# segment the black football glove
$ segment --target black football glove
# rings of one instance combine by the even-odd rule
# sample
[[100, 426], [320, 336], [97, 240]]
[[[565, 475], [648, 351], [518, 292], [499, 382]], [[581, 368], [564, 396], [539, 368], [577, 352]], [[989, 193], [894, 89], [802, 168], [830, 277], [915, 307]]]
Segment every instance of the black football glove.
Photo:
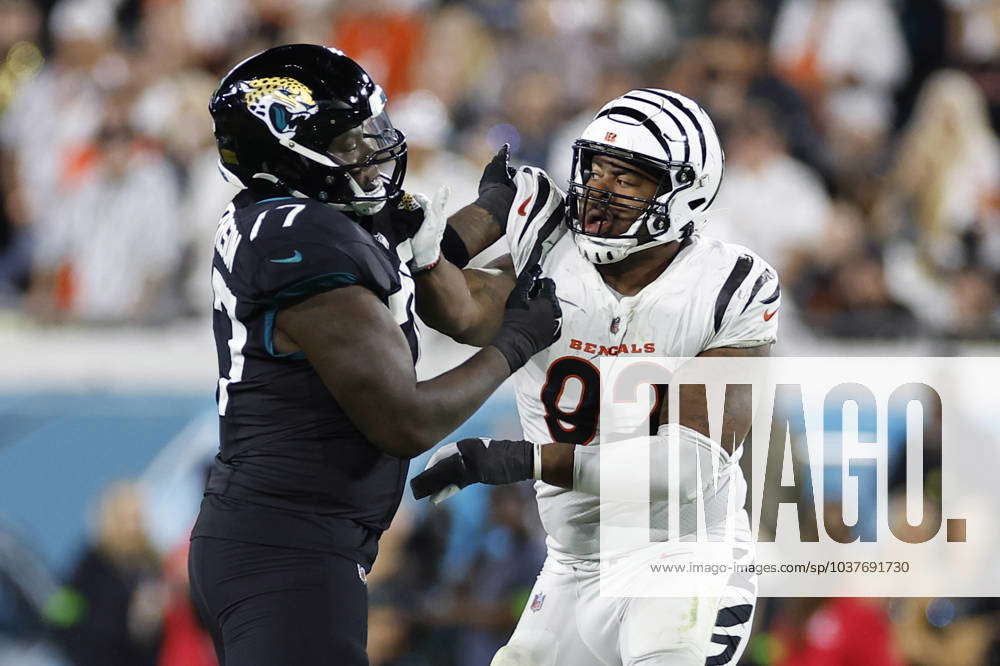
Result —
[[505, 231], [509, 211], [514, 199], [517, 189], [513, 179], [516, 172], [509, 164], [509, 144], [504, 144], [490, 162], [485, 167], [478, 187], [479, 197], [474, 203], [489, 212], [503, 231]]
[[500, 327], [491, 344], [501, 352], [507, 361], [512, 373], [521, 367], [536, 353], [546, 348], [560, 338], [563, 315], [556, 294], [556, 286], [552, 278], [541, 278], [541, 268], [537, 264], [522, 272], [507, 300], [504, 316]]
[[425, 469], [411, 480], [411, 489], [416, 500], [431, 496], [433, 502], [438, 503], [472, 483], [481, 483], [493, 485], [503, 485], [533, 478], [535, 462], [535, 445], [526, 441], [496, 440], [485, 438], [469, 438], [445, 445], [438, 449], [430, 459]]

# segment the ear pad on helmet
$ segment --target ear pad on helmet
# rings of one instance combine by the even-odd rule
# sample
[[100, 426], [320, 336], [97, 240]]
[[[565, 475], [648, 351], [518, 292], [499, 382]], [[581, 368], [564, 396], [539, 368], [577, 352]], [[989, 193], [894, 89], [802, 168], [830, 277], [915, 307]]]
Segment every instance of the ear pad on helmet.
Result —
[[677, 172], [676, 179], [679, 184], [686, 184], [692, 182], [694, 179], [694, 171], [692, 167], [688, 166], [684, 166]]

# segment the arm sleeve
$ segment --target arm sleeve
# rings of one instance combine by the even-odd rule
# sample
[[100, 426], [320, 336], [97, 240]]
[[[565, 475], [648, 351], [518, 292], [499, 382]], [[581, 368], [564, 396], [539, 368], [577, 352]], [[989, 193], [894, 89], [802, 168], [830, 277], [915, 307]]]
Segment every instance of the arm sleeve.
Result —
[[[713, 333], [704, 349], [727, 347], [752, 347], [774, 342], [776, 338], [778, 325], [778, 313], [781, 303], [780, 285], [776, 271], [758, 256], [746, 254], [738, 259], [732, 272], [717, 296], [713, 322]], [[744, 275], [740, 276], [741, 265], [749, 264]], [[739, 277], [739, 284], [732, 284]]]
[[468, 250], [458, 233], [450, 226], [446, 226], [441, 245], [441, 251], [444, 257], [451, 263], [459, 268], [464, 268], [468, 265], [470, 258]]
[[[647, 491], [636, 489], [633, 470], [645, 467], [650, 470], [649, 501], [668, 501], [671, 496], [676, 496], [682, 504], [691, 502], [718, 487], [723, 476], [740, 472], [737, 465], [729, 465], [730, 456], [714, 441], [687, 427], [675, 424], [661, 425], [656, 435], [648, 438], [635, 438], [589, 447], [577, 446], [574, 451], [573, 490], [609, 500], [630, 500]], [[609, 467], [605, 475], [605, 494], [601, 493], [601, 456]], [[672, 483], [670, 477], [676, 475], [676, 484]]]
[[516, 271], [519, 275], [525, 267], [538, 263], [567, 230], [563, 222], [565, 196], [543, 170], [531, 167], [521, 167], [513, 178], [518, 189], [509, 213], [505, 234]]

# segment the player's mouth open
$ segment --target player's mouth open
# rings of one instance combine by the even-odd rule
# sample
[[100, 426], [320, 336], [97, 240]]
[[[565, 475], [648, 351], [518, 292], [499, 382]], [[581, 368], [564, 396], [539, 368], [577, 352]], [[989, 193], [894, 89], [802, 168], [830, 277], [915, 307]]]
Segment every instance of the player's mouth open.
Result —
[[378, 186], [379, 171], [375, 165], [360, 169], [355, 169], [350, 172], [363, 191], [367, 192], [374, 191]]
[[602, 229], [606, 229], [610, 222], [610, 216], [605, 208], [592, 208], [588, 210], [585, 216], [583, 228], [584, 232], [594, 234], [600, 233]]

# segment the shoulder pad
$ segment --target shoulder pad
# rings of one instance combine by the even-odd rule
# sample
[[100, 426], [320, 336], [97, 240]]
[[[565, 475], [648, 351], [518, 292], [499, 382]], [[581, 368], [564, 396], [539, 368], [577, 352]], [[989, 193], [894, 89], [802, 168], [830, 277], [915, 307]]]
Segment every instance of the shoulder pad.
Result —
[[256, 214], [250, 234], [252, 248], [256, 257], [255, 281], [259, 298], [283, 305], [303, 300], [316, 293], [341, 286], [356, 285], [366, 286], [382, 299], [399, 288], [398, 269], [383, 248], [355, 221], [330, 206], [307, 199], [273, 200], [248, 212]]
[[745, 347], [775, 341], [777, 326], [776, 314], [780, 306], [780, 285], [776, 270], [758, 255], [743, 246], [715, 241], [720, 245], [721, 254], [728, 260], [725, 268], [727, 272], [715, 298], [711, 333], [714, 337], [711, 347]]

